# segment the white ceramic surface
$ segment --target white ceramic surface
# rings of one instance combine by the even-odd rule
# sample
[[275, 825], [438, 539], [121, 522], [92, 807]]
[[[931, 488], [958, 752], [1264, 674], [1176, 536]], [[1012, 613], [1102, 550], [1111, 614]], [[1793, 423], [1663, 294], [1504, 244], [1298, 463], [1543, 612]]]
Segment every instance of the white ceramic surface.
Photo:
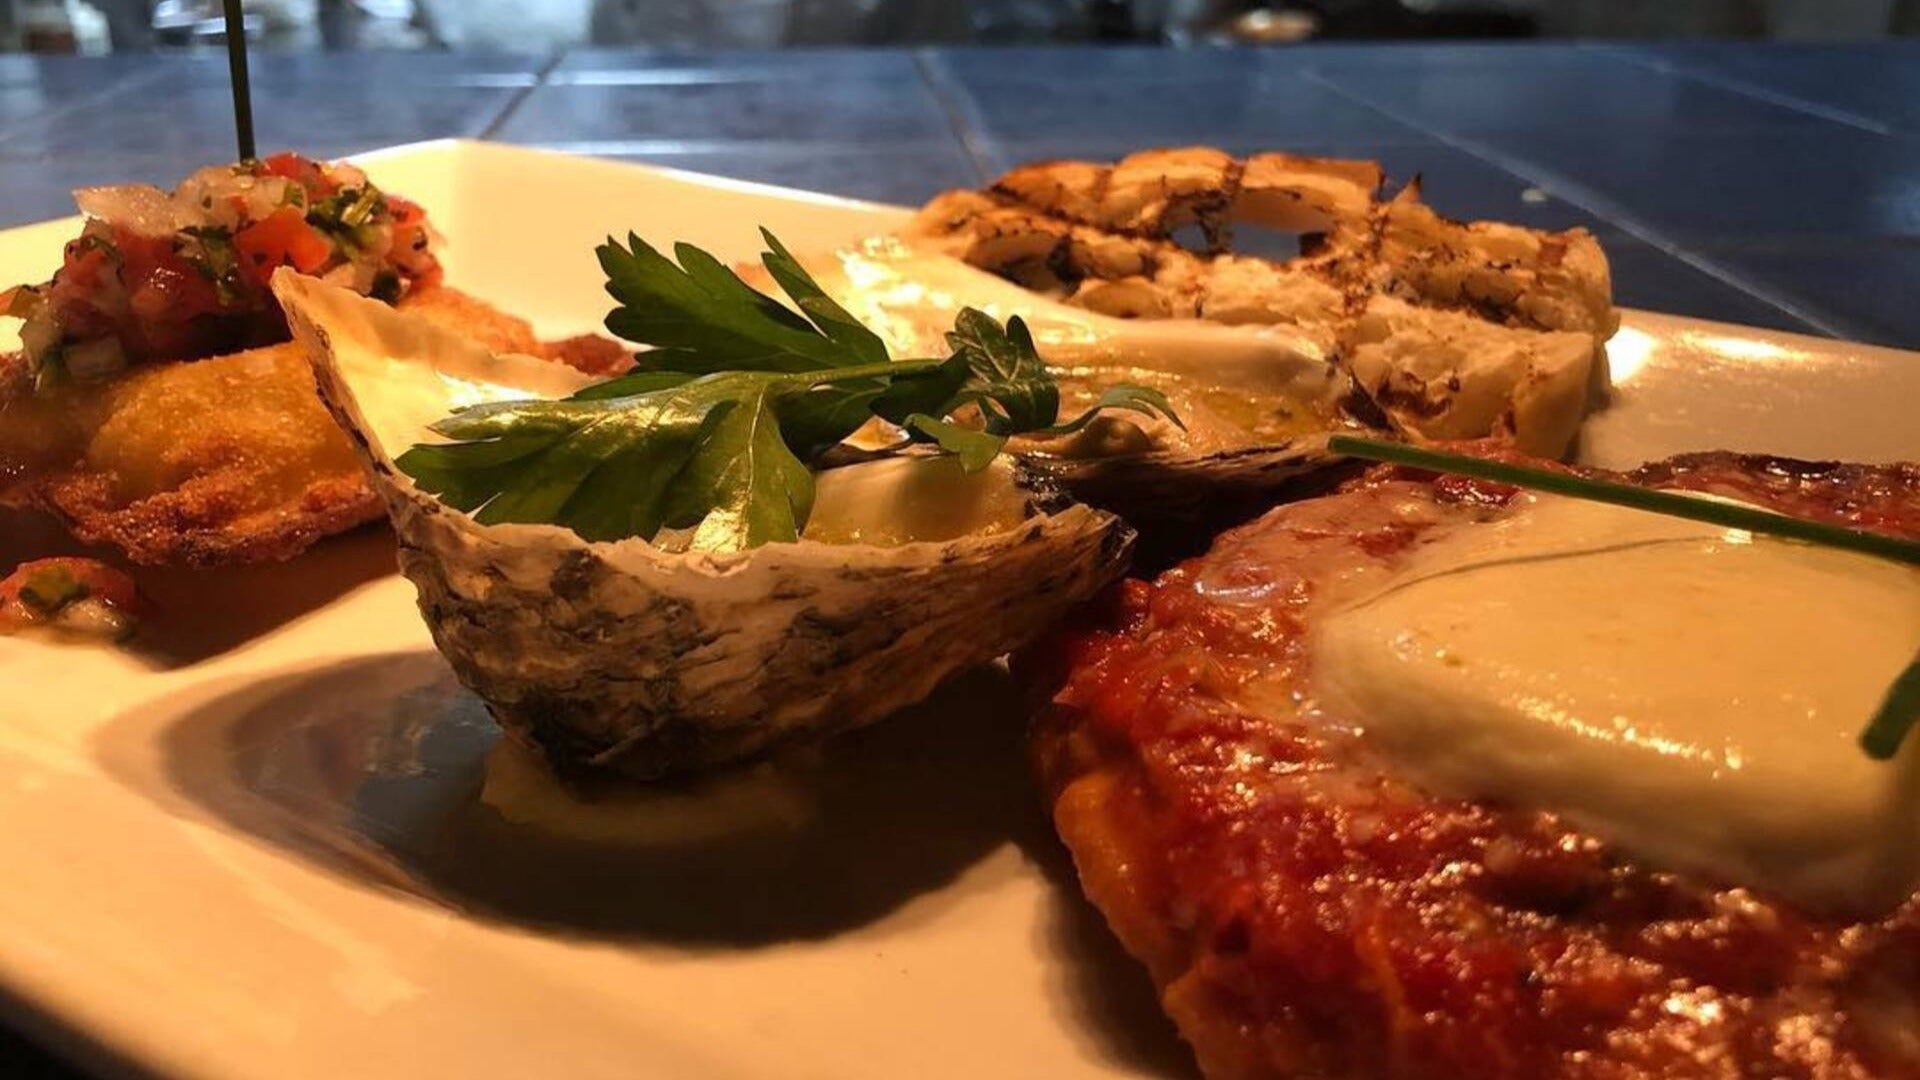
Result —
[[[146, 578], [174, 632], [165, 650], [127, 654], [0, 638], [0, 1001], [74, 1050], [182, 1077], [915, 1077], [1192, 1075], [1146, 985], [1069, 886], [1017, 751], [1020, 716], [1000, 672], [971, 674], [914, 714], [723, 781], [561, 810], [527, 763], [496, 747], [492, 727], [433, 652], [382, 533], [374, 529], [330, 542], [290, 566]], [[591, 247], [609, 231], [691, 241], [729, 258], [751, 256], [762, 224], [797, 249], [847, 240], [897, 223], [902, 210], [749, 184], [481, 144], [435, 143], [367, 156], [374, 179], [425, 204], [446, 235], [449, 279], [557, 333], [592, 329], [605, 307]], [[1863, 459], [1920, 458], [1920, 355], [1633, 312], [1614, 345], [1614, 402], [1590, 421], [1581, 446], [1586, 459], [1616, 467], [1683, 450], [1723, 447]], [[44, 278], [74, 224], [60, 221], [0, 233], [0, 282]], [[0, 520], [0, 563], [42, 550], [45, 538], [16, 519]]]

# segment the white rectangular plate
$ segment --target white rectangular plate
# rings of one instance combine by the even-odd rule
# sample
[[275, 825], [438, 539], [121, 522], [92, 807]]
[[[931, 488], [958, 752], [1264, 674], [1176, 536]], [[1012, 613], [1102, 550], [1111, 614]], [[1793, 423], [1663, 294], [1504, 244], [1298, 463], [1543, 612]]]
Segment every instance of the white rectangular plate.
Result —
[[[169, 636], [170, 654], [126, 654], [0, 638], [0, 983], [23, 1018], [70, 1046], [182, 1077], [878, 1077], [1189, 1075], [1192, 1069], [1137, 974], [1077, 896], [1027, 782], [1015, 702], [997, 671], [970, 674], [921, 711], [728, 781], [560, 813], [540, 777], [494, 744], [493, 729], [434, 653], [380, 531], [333, 540], [288, 566], [145, 577], [167, 623], [200, 628]], [[556, 334], [595, 328], [607, 305], [591, 249], [609, 233], [692, 241], [728, 259], [753, 256], [762, 224], [800, 250], [891, 228], [903, 210], [730, 181], [482, 144], [437, 142], [368, 156], [375, 181], [424, 203], [446, 236], [449, 279]], [[1615, 467], [1690, 449], [1726, 448], [1865, 460], [1920, 458], [1920, 355], [1651, 314], [1629, 313], [1612, 349], [1616, 393], [1582, 438], [1585, 459]], [[71, 220], [0, 232], [0, 283], [44, 279], [76, 225]], [[43, 540], [1, 520], [0, 557], [8, 566]]]

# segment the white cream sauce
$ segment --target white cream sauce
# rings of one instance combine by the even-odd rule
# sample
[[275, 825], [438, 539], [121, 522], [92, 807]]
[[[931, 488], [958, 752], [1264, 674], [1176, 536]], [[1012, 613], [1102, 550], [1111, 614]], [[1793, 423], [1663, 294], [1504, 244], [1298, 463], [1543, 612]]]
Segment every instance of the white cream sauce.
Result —
[[1329, 712], [1358, 720], [1369, 738], [1431, 791], [1553, 811], [1649, 863], [1755, 888], [1821, 909], [1878, 912], [1899, 903], [1920, 886], [1920, 744], [1911, 739], [1893, 762], [1875, 762], [1857, 747], [1857, 734], [1920, 645], [1920, 570], [1875, 558], [1579, 500], [1527, 495], [1517, 511], [1490, 525], [1455, 530], [1414, 552], [1398, 573], [1339, 603], [1315, 632], [1317, 691]]
[[804, 260], [825, 291], [884, 339], [895, 357], [946, 356], [950, 350], [944, 339], [960, 309], [973, 306], [1003, 321], [1017, 314], [1027, 323], [1044, 358], [1055, 368], [1082, 366], [1143, 368], [1177, 374], [1191, 374], [1305, 401], [1329, 400], [1346, 390], [1347, 381], [1313, 339], [1293, 328], [1280, 326], [1233, 326], [1193, 319], [1128, 320], [1106, 316], [1051, 300], [951, 257], [919, 251], [894, 238], [876, 238], [859, 246]]

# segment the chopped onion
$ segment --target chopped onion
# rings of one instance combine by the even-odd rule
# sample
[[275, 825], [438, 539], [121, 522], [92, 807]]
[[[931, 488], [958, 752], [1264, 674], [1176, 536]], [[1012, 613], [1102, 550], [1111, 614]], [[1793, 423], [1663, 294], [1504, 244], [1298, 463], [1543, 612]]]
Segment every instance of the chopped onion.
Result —
[[136, 622], [124, 612], [97, 598], [86, 597], [63, 606], [53, 620], [53, 624], [61, 631], [119, 641], [129, 637], [136, 628]]
[[137, 184], [83, 188], [74, 191], [74, 198], [79, 209], [89, 217], [150, 237], [166, 237], [193, 223], [194, 218], [183, 212], [170, 195], [150, 185]]
[[344, 288], [353, 289], [357, 286], [357, 273], [355, 265], [350, 262], [341, 264], [322, 275], [320, 280], [328, 284]]
[[65, 350], [64, 359], [68, 373], [75, 379], [83, 381], [95, 381], [104, 379], [124, 369], [128, 365], [120, 341], [114, 338], [101, 338], [71, 345]]

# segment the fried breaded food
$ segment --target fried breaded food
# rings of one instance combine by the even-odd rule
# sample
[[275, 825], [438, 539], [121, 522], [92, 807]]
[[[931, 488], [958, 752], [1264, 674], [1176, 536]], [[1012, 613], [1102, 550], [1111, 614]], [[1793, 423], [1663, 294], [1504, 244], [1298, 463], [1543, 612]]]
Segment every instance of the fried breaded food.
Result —
[[[12, 394], [0, 389], [0, 502], [37, 505], [60, 516], [80, 541], [117, 547], [136, 563], [203, 566], [288, 559], [321, 538], [380, 518], [382, 510], [345, 438], [316, 398], [311, 370], [298, 347], [288, 343], [203, 360], [139, 366], [106, 383], [69, 385], [50, 392], [30, 393], [16, 374]], [[492, 349], [549, 357], [593, 373], [610, 373], [627, 365], [627, 354], [616, 342], [591, 335], [542, 344], [527, 323], [457, 290], [435, 287], [410, 294], [400, 305], [476, 338]]]
[[587, 334], [545, 342], [538, 339], [527, 321], [502, 311], [484, 301], [452, 288], [440, 287], [416, 291], [397, 306], [467, 336], [496, 353], [519, 353], [560, 361], [590, 375], [612, 375], [631, 365], [631, 355], [620, 343], [599, 335]]
[[37, 502], [65, 518], [77, 539], [119, 548], [137, 563], [200, 565], [285, 559], [320, 538], [378, 518], [382, 512], [347, 443], [317, 399], [303, 353], [292, 344], [283, 344], [199, 361], [141, 367], [106, 385], [69, 392], [50, 404], [70, 414], [89, 414], [94, 421], [75, 459], [42, 475], [34, 486]]
[[[1501, 526], [1524, 501], [1511, 488], [1380, 468], [1327, 497], [1287, 504], [1217, 539], [1210, 552], [1150, 582], [1132, 581], [1017, 663], [1042, 702], [1031, 736], [1054, 823], [1073, 857], [1082, 887], [1126, 948], [1144, 964], [1208, 1080], [1737, 1080], [1892, 1080], [1920, 1076], [1920, 893], [1869, 912], [1818, 911], [1754, 883], [1717, 879], [1588, 830], [1556, 806], [1435, 792], [1378, 741], [1379, 721], [1325, 692], [1331, 662], [1320, 636], [1345, 588], [1379, 589], [1423, 547]], [[1920, 538], [1920, 466], [1856, 465], [1708, 452], [1656, 462], [1616, 478], [1647, 487], [1712, 493], [1815, 521]], [[1553, 625], [1569, 664], [1591, 663], [1612, 644]], [[1593, 536], [1588, 573], [1604, 577], [1624, 550]], [[1499, 757], [1464, 718], [1452, 752]], [[1635, 690], [1646, 701], [1667, 693], [1697, 708], [1711, 693], [1677, 685]], [[1813, 695], [1759, 678], [1769, 694], [1800, 702], [1815, 733]], [[1537, 707], [1555, 723], [1580, 724], [1565, 694]], [[1448, 664], [1496, 666], [1497, 654], [1440, 652]], [[1410, 625], [1408, 650], [1437, 649], [1447, 639]], [[1481, 573], [1523, 560], [1511, 549], [1472, 568]], [[1503, 602], [1492, 598], [1481, 612], [1498, 620]], [[1658, 754], [1693, 744], [1661, 739]]]

